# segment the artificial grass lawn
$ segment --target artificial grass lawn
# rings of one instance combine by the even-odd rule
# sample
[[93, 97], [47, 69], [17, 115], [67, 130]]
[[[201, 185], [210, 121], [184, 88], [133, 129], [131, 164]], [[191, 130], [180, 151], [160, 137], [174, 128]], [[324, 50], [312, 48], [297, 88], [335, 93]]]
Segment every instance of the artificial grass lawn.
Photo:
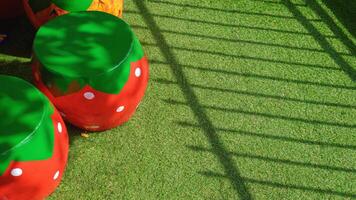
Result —
[[[148, 1], [126, 0], [125, 4], [124, 17], [133, 27], [150, 59], [151, 78], [146, 95], [134, 117], [123, 126], [101, 133], [91, 133], [89, 138], [82, 138], [78, 129], [68, 126], [71, 137], [70, 155], [66, 172], [60, 187], [49, 199], [350, 199], [356, 196], [356, 85], [355, 81], [356, 59], [355, 40], [349, 21], [346, 27], [337, 12], [344, 8], [331, 9], [330, 1], [314, 0], [228, 0], [222, 1], [200, 0], [193, 1], [155, 0]], [[30, 80], [28, 59], [9, 56], [16, 54], [23, 56], [30, 52], [7, 51], [2, 48], [0, 73], [18, 75]], [[19, 47], [29, 46], [20, 42]]]

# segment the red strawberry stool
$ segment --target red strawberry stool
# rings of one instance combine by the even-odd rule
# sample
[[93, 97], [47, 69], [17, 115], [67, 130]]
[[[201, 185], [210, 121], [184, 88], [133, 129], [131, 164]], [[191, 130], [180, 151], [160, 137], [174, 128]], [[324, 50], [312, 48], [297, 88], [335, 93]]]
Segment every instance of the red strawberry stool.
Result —
[[24, 7], [27, 14], [29, 18], [33, 25], [37, 28], [39, 27], [51, 19], [61, 15], [66, 14], [70, 12], [85, 11], [99, 11], [106, 12], [115, 16], [122, 17], [123, 8], [124, 0], [23, 0]]
[[18, 16], [24, 13], [23, 5], [22, 4], [21, 0], [0, 0], [0, 19], [4, 19], [13, 18]]
[[66, 120], [78, 127], [92, 131], [100, 131], [113, 128], [127, 121], [133, 115], [145, 92], [148, 81], [149, 71], [148, 62], [139, 41], [131, 30], [130, 26], [121, 19], [106, 13], [94, 11], [72, 13], [61, 16], [49, 22], [40, 28], [34, 40], [34, 47], [33, 70], [35, 82], [39, 89], [47, 95], [61, 113]]
[[0, 200], [32, 200], [43, 199], [53, 192], [59, 184], [66, 165], [68, 153], [68, 137], [65, 125], [60, 115], [46, 97], [35, 87], [23, 80], [13, 77], [0, 75], [0, 153]]

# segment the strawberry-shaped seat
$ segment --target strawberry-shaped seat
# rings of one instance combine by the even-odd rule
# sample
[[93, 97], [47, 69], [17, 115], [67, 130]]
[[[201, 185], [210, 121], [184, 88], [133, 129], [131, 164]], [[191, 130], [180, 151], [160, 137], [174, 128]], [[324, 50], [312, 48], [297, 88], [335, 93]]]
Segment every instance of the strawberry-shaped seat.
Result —
[[68, 137], [65, 125], [60, 115], [46, 97], [35, 87], [23, 80], [13, 77], [0, 75], [0, 175], [0, 200], [32, 200], [43, 199], [53, 192], [59, 184], [66, 166], [68, 151]]
[[122, 18], [122, 15], [124, 0], [23, 0], [24, 7], [27, 14], [30, 20], [35, 27], [39, 27], [51, 19], [56, 17], [60, 15], [66, 14], [70, 12], [85, 11], [100, 11], [105, 12]]
[[63, 15], [49, 22], [40, 28], [35, 38], [34, 45], [33, 70], [36, 84], [40, 90], [44, 92], [54, 104], [66, 120], [78, 127], [93, 131], [99, 131], [113, 128], [127, 121], [133, 114], [144, 95], [147, 86], [149, 70], [147, 60], [143, 52], [141, 45], [128, 24], [121, 19], [106, 13], [94, 11], [88, 12], [79, 12]]

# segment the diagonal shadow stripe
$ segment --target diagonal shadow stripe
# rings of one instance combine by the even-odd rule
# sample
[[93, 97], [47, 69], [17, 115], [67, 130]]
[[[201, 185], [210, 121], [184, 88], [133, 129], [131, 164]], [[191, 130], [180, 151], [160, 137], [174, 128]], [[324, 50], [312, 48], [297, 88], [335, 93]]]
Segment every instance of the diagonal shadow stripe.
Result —
[[[244, 130], [223, 128], [218, 127], [215, 129], [219, 132], [236, 134], [246, 136], [256, 137], [261, 138], [273, 140], [277, 140], [287, 142], [298, 143], [308, 145], [315, 145], [323, 147], [342, 148], [342, 149], [351, 150], [356, 150], [356, 146], [354, 145], [349, 144], [331, 143], [327, 142], [315, 141], [303, 139], [294, 138], [285, 136], [274, 135], [269, 133], [258, 133]], [[191, 123], [190, 122], [178, 121], [177, 124], [184, 127], [197, 128], [199, 128], [199, 126]]]
[[[323, 66], [325, 65], [316, 64], [312, 64], [300, 62], [293, 62], [280, 60], [265, 58], [251, 56], [245, 55], [239, 55], [221, 52], [212, 51], [199, 49], [197, 48], [189, 48], [183, 47], [171, 46], [171, 50], [172, 49], [183, 51], [187, 51], [196, 54], [204, 54], [223, 57], [236, 58], [247, 60], [258, 61], [270, 63], [283, 64], [293, 66], [321, 69], [325, 70], [342, 71], [339, 67]], [[151, 47], [157, 46], [157, 44], [142, 42], [142, 45], [149, 46], [153, 46]]]
[[305, 0], [309, 7], [322, 18], [325, 23], [326, 24], [327, 24], [330, 29], [340, 40], [344, 45], [348, 48], [352, 55], [356, 56], [356, 47], [354, 43], [344, 32], [335, 22], [325, 10], [314, 0]]
[[[273, 28], [267, 28], [263, 27], [246, 25], [232, 24], [219, 22], [213, 21], [208, 21], [195, 19], [191, 19], [182, 17], [176, 17], [167, 15], [155, 14], [151, 14], [153, 18], [154, 17], [163, 18], [167, 19], [176, 20], [187, 22], [197, 23], [202, 24], [217, 26], [227, 27], [232, 28], [241, 28], [254, 30], [263, 31], [274, 32], [278, 33], [287, 34], [304, 35], [311, 36], [311, 34], [307, 32], [294, 31], [277, 29]], [[140, 13], [136, 11], [132, 10], [126, 10], [125, 13], [128, 14], [135, 14], [139, 15]], [[332, 35], [323, 35], [324, 37], [329, 38], [337, 38], [336, 36]]]
[[[356, 173], [356, 169], [350, 168], [332, 166], [313, 163], [309, 163], [305, 162], [291, 160], [285, 159], [276, 158], [258, 155], [246, 153], [243, 153], [233, 152], [232, 151], [228, 153], [236, 157], [245, 158], [259, 160], [260, 160], [273, 163], [282, 164], [301, 167], [318, 169], [334, 171], [341, 172], [352, 173]], [[186, 146], [190, 149], [194, 151], [201, 152], [207, 152], [211, 153], [212, 151], [209, 149], [204, 147], [198, 146]]]
[[[239, 76], [243, 77], [261, 79], [268, 80], [285, 82], [287, 83], [302, 84], [320, 87], [328, 87], [338, 89], [352, 90], [356, 90], [356, 87], [354, 86], [338, 85], [319, 82], [315, 82], [306, 80], [290, 79], [278, 77], [262, 75], [258, 74], [250, 73], [244, 73], [235, 71], [231, 71], [227, 70], [210, 68], [194, 66], [195, 65], [184, 64], [180, 64], [181, 67], [197, 70], [211, 72], [225, 74], [231, 76]], [[151, 63], [161, 64], [165, 65], [169, 63], [156, 60], [150, 60]], [[339, 70], [341, 69], [336, 69]]]
[[160, 29], [153, 16], [148, 9], [144, 1], [138, 0], [133, 1], [139, 10], [145, 22], [149, 28], [154, 38], [159, 45], [162, 54], [166, 60], [170, 61], [171, 70], [177, 81], [187, 101], [198, 122], [205, 134], [210, 144], [212, 149], [222, 165], [224, 169], [225, 173], [233, 187], [241, 199], [249, 200], [253, 198], [252, 197], [245, 183], [241, 178], [241, 174], [233, 160], [231, 155], [229, 155], [226, 149], [221, 141], [219, 136], [216, 132], [215, 128], [210, 120], [207, 115], [205, 110], [201, 107], [198, 99], [193, 89], [188, 85], [188, 81], [183, 71], [169, 45], [163, 35], [160, 31]]
[[[274, 187], [281, 188], [299, 190], [303, 191], [316, 192], [316, 193], [334, 195], [344, 197], [356, 198], [356, 194], [346, 192], [342, 192], [336, 191], [329, 189], [322, 189], [313, 187], [294, 185], [296, 184], [287, 184], [269, 181], [260, 180], [251, 178], [243, 177], [243, 179], [247, 182], [256, 184], [263, 185], [270, 187]], [[219, 173], [217, 173], [210, 171], [203, 171], [205, 172], [200, 172], [200, 174], [210, 177], [223, 178], [228, 178], [224, 175]]]
[[[294, 98], [282, 96], [265, 94], [261, 93], [245, 91], [245, 90], [228, 89], [224, 88], [212, 87], [203, 85], [193, 84], [189, 84], [194, 88], [204, 89], [207, 90], [216, 91], [235, 94], [257, 97], [272, 99], [288, 101], [302, 103], [317, 105], [345, 108], [356, 109], [356, 105], [351, 105], [338, 103], [328, 102], [324, 102], [312, 100]], [[177, 84], [176, 82], [164, 79], [154, 79], [155, 82], [168, 85]]]
[[350, 78], [353, 82], [356, 82], [356, 72], [354, 68], [347, 62], [345, 61], [343, 57], [339, 55], [336, 51], [323, 35], [319, 32], [317, 28], [315, 28], [313, 24], [307, 20], [305, 16], [289, 1], [291, 0], [283, 0], [284, 5], [288, 8], [291, 13], [297, 18], [300, 23], [305, 29], [309, 31], [309, 32], [319, 44], [329, 55], [338, 65]]
[[[282, 4], [282, 2], [280, 1], [264, 0], [251, 0], [249, 1], [254, 1], [258, 3], [262, 3], [275, 4]], [[293, 5], [300, 7], [304, 7], [308, 6], [306, 4], [298, 3], [294, 3]]]
[[[343, 128], [349, 128], [356, 129], [356, 124], [351, 124], [335, 122], [331, 122], [312, 119], [293, 117], [283, 115], [279, 115], [267, 113], [250, 111], [241, 109], [229, 108], [207, 105], [202, 105], [200, 104], [201, 107], [205, 109], [209, 109], [213, 110], [222, 111], [225, 113], [229, 112], [232, 113], [240, 114], [245, 115], [256, 116], [273, 119], [280, 120], [296, 122], [314, 125], [319, 125], [336, 127]], [[169, 104], [176, 105], [188, 106], [190, 104], [189, 103], [168, 99], [163, 99], [163, 101]]]
[[[251, 12], [250, 12], [239, 10], [226, 9], [216, 8], [204, 6], [198, 6], [184, 3], [184, 4], [177, 3], [165, 1], [151, 0], [148, 1], [151, 3], [155, 3], [164, 4], [172, 6], [179, 7], [195, 9], [200, 9], [205, 11], [215, 11], [227, 13], [239, 14], [252, 15], [259, 16], [276, 18], [287, 19], [296, 19], [292, 16], [278, 15], [265, 13]], [[319, 19], [308, 19], [311, 21], [322, 21]]]
[[[241, 43], [248, 44], [265, 46], [270, 47], [276, 47], [293, 50], [298, 50], [314, 52], [321, 53], [325, 54], [326, 52], [322, 49], [313, 48], [305, 47], [292, 46], [274, 43], [265, 42], [249, 40], [243, 40], [235, 38], [230, 38], [220, 37], [212, 35], [199, 34], [180, 31], [175, 31], [164, 29], [162, 29], [161, 32], [166, 33], [180, 35], [199, 38], [208, 39], [227, 42], [234, 43]], [[142, 30], [149, 29], [145, 26], [137, 25], [131, 25], [131, 27], [138, 29], [144, 29]], [[341, 55], [346, 56], [352, 56], [352, 54], [340, 52], [337, 52]]]

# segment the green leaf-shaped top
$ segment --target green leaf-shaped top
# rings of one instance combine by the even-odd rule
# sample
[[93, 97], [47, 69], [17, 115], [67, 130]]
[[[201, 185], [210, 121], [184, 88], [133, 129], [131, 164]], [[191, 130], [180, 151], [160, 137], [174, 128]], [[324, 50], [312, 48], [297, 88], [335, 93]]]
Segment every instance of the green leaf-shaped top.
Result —
[[51, 21], [40, 28], [36, 36], [34, 43], [34, 59], [39, 61], [41, 65], [42, 80], [45, 84], [54, 86], [64, 94], [72, 87], [79, 89], [88, 84], [96, 90], [112, 94], [118, 94], [126, 83], [129, 77], [131, 63], [140, 60], [144, 55], [141, 45], [128, 24], [121, 19], [106, 13], [93, 11], [83, 12], [70, 13], [56, 18]]
[[54, 142], [54, 130], [51, 116], [53, 112], [53, 108], [45, 96], [33, 86], [25, 81], [14, 77], [0, 75], [0, 176], [5, 172], [8, 166], [11, 161], [19, 161], [42, 160], [52, 157]]
[[34, 51], [37, 57], [44, 66], [50, 71], [60, 74], [64, 76], [73, 78], [86, 77], [86, 78], [99, 75], [111, 71], [128, 56], [133, 40], [133, 34], [128, 24], [116, 17], [112, 15], [100, 12], [91, 11], [89, 12], [83, 12], [71, 13], [58, 17], [41, 27], [36, 35], [34, 43]]

